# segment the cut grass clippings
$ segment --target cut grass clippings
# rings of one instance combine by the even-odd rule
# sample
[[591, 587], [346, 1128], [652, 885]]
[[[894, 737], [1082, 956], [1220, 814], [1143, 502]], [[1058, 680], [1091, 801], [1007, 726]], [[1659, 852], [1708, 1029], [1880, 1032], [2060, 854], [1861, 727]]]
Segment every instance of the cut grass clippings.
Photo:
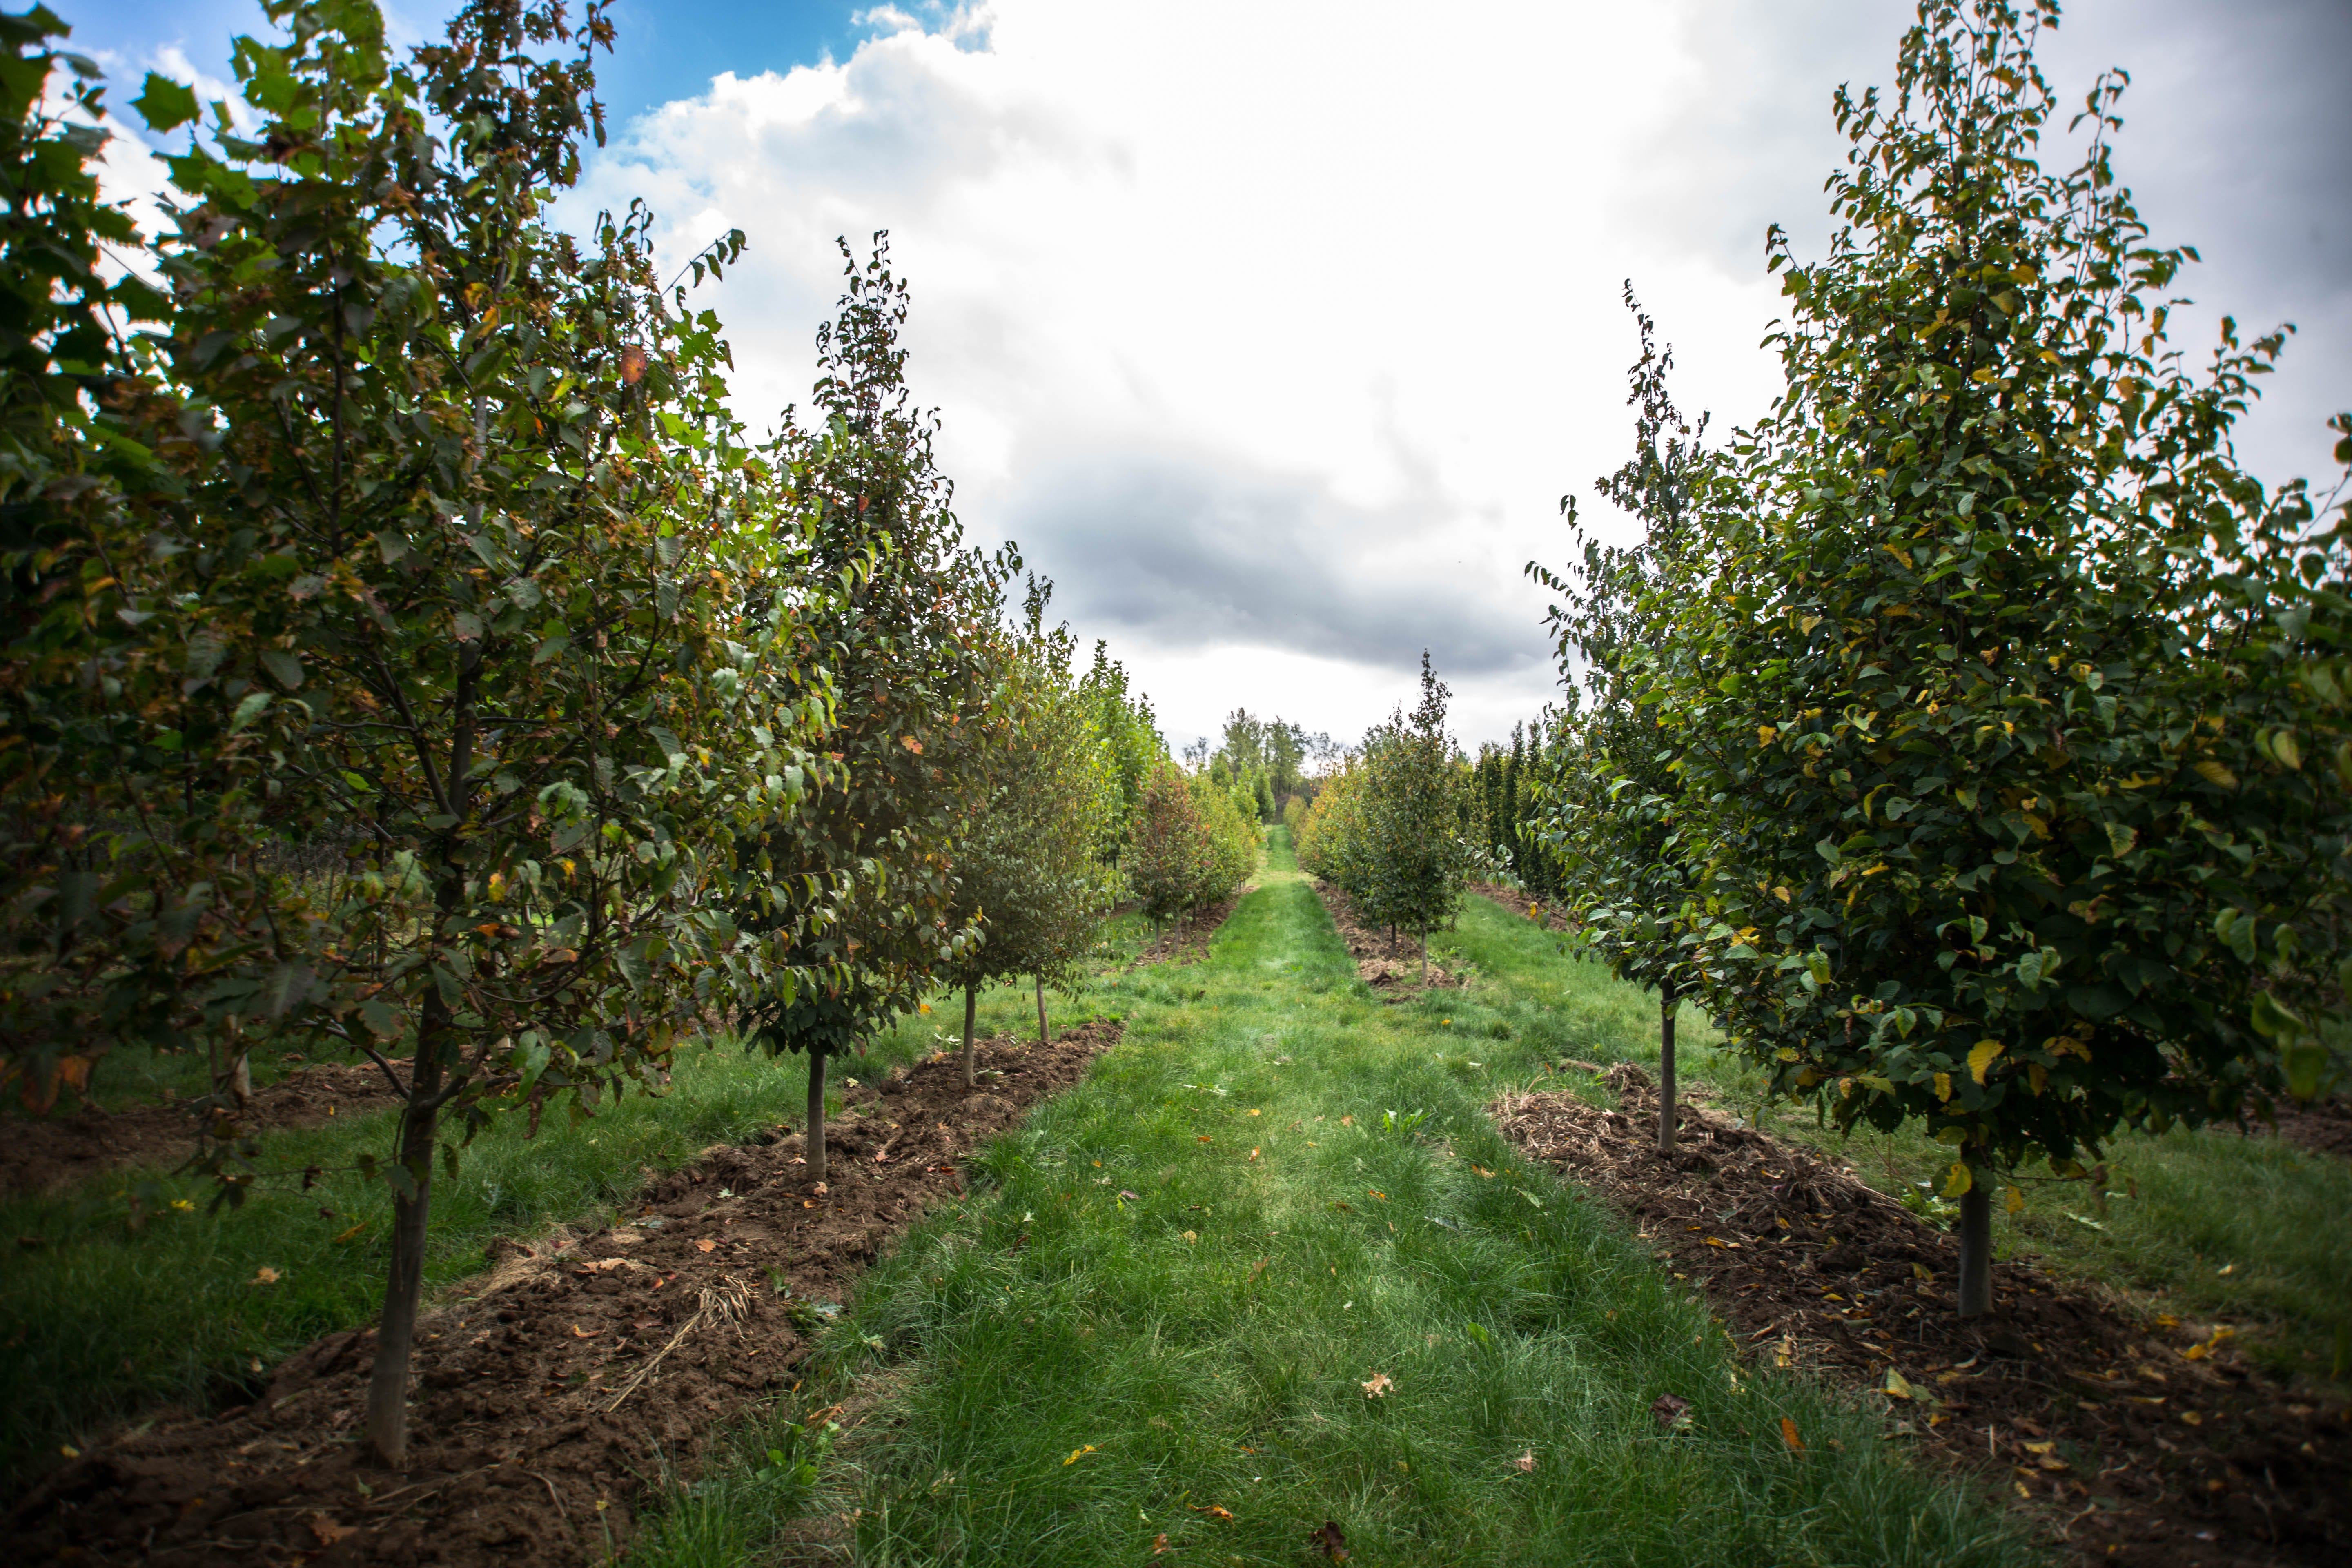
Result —
[[[1885, 1440], [1880, 1422], [1801, 1383], [1755, 1374], [1700, 1304], [1661, 1272], [1604, 1209], [1517, 1159], [1482, 1110], [1500, 1087], [1531, 1079], [1554, 1042], [1527, 1038], [1510, 1012], [1449, 991], [1390, 1007], [1372, 1000], [1278, 838], [1265, 886], [1239, 907], [1200, 966], [1130, 976], [1126, 1038], [1087, 1079], [974, 1160], [992, 1190], [920, 1227], [868, 1277], [828, 1346], [839, 1367], [826, 1394], [858, 1412], [819, 1484], [829, 1495], [810, 1540], [850, 1535], [861, 1562], [1299, 1562], [1328, 1521], [1364, 1563], [2011, 1563], [2033, 1559], [2018, 1526], [1975, 1491], [1923, 1472]], [[700, 1563], [709, 1543], [774, 1545], [772, 1521], [731, 1514], [727, 1498], [754, 1490], [758, 1458], [684, 1494], [633, 1553], [647, 1563]]]

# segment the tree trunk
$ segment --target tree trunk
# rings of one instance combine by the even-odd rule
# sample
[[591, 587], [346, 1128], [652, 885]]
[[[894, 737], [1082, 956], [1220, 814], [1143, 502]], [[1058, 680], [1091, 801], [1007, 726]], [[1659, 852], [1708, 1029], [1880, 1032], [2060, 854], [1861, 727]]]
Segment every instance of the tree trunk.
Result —
[[414, 1187], [410, 1195], [395, 1192], [390, 1264], [365, 1410], [364, 1431], [369, 1447], [381, 1463], [396, 1469], [405, 1466], [406, 1404], [416, 1311], [420, 1299], [446, 1045], [452, 1026], [449, 1008], [436, 991], [427, 994], [397, 1155]]
[[253, 1096], [249, 1048], [238, 1048], [226, 1076], [226, 1089], [241, 1109], [250, 1107]]
[[1042, 974], [1037, 974], [1034, 979], [1040, 1033], [1040, 1044], [1049, 1046], [1051, 1041], [1045, 996], [1043, 985]]
[[964, 1086], [968, 1090], [973, 1089], [976, 1083], [974, 1048], [977, 982], [967, 983], [963, 1033], [962, 1070]]
[[1420, 931], [1420, 963], [1421, 969], [1420, 983], [1424, 991], [1428, 984], [1428, 958], [1426, 942], [1426, 927]]
[[1958, 1315], [1964, 1319], [1987, 1315], [1993, 1310], [1990, 1229], [1990, 1193], [1979, 1179], [1960, 1197], [1958, 1296]]
[[1676, 1137], [1675, 1025], [1679, 999], [1672, 980], [1661, 984], [1661, 1050], [1658, 1086], [1659, 1103], [1658, 1150], [1663, 1153], [1672, 1153]]
[[823, 1182], [825, 1178], [824, 1082], [825, 1051], [812, 1043], [807, 1051], [809, 1060], [806, 1131], [804, 1135], [804, 1152], [811, 1182]]

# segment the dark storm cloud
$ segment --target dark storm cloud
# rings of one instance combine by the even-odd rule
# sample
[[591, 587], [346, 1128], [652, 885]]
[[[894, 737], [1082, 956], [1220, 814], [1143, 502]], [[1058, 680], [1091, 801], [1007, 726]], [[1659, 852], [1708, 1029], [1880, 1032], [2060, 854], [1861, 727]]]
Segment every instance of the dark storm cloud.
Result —
[[1055, 578], [1063, 614], [1162, 646], [1256, 645], [1379, 667], [1411, 668], [1423, 647], [1441, 650], [1449, 672], [1467, 677], [1522, 668], [1542, 653], [1542, 595], [1531, 587], [1462, 566], [1466, 551], [1484, 548], [1484, 532], [1472, 520], [1445, 519], [1434, 496], [1377, 508], [1353, 504], [1314, 479], [1253, 471], [1225, 453], [1210, 458], [1113, 448], [1024, 468], [1030, 477], [989, 507], [1035, 569]]

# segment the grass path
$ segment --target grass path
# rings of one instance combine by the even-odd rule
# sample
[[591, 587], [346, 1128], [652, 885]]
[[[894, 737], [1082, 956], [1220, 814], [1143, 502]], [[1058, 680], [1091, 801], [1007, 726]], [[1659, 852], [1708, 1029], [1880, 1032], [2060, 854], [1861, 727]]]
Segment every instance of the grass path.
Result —
[[[1751, 1378], [1709, 1317], [1599, 1206], [1517, 1163], [1484, 1115], [1487, 1100], [1561, 1050], [1560, 1027], [1620, 1030], [1614, 1016], [1472, 989], [1387, 1006], [1368, 995], [1278, 833], [1266, 873], [1197, 967], [1138, 970], [1119, 981], [1129, 1033], [1087, 1080], [985, 1152], [974, 1199], [931, 1219], [868, 1279], [833, 1341], [834, 1392], [863, 1408], [820, 1483], [854, 1523], [857, 1562], [875, 1563], [1295, 1563], [1309, 1558], [1308, 1531], [1337, 1521], [1356, 1563], [2008, 1563], [2032, 1558], [1998, 1507], [1908, 1465], [1869, 1419], [1797, 1384]], [[679, 1564], [753, 1559], [778, 1539], [774, 1493], [751, 1484], [757, 1462], [682, 1495], [632, 1561]], [[1687, 1421], [1668, 1428], [1652, 1408], [1665, 1394], [1687, 1402]], [[1806, 1447], [1783, 1444], [1784, 1416]]]

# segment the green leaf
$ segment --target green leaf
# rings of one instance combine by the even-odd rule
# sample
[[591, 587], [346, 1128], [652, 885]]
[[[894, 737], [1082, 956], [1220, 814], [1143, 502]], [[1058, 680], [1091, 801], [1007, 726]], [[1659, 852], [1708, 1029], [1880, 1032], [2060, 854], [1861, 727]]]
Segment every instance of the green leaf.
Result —
[[198, 99], [191, 88], [152, 71], [146, 76], [142, 93], [131, 101], [152, 130], [161, 132], [168, 132], [195, 120], [200, 112]]

